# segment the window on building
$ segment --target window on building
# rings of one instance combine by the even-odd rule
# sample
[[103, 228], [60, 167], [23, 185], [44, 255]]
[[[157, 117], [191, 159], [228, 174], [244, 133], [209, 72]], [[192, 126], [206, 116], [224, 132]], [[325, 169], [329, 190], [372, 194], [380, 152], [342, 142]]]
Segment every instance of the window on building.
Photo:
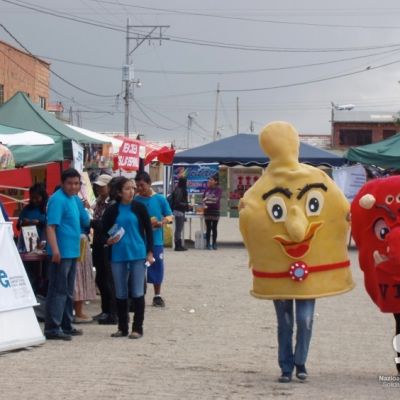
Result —
[[385, 139], [386, 139], [396, 134], [396, 131], [394, 130], [383, 130], [383, 133], [382, 138]]
[[339, 137], [339, 144], [342, 146], [356, 146], [368, 144], [372, 143], [372, 132], [373, 131], [369, 130], [342, 129], [344, 130], [340, 130]]
[[0, 105], [4, 103], [4, 85], [2, 84], [0, 84]]
[[46, 102], [46, 98], [39, 96], [40, 103], [40, 107], [46, 110], [47, 103]]

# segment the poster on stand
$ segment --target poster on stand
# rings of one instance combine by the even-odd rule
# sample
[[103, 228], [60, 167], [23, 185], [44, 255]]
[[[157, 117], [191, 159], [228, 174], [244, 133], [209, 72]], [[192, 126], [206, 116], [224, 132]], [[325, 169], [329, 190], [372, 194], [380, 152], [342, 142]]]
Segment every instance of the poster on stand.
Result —
[[354, 198], [360, 189], [366, 182], [366, 172], [364, 168], [360, 163], [356, 165], [350, 166], [337, 168], [333, 168], [332, 173], [333, 179], [343, 192], [348, 201], [351, 202]]
[[73, 162], [73, 168], [74, 168], [80, 173], [84, 172], [83, 171], [84, 161], [84, 152], [83, 147], [74, 141], [72, 141]]
[[187, 177], [187, 189], [189, 194], [202, 194], [207, 187], [207, 182], [209, 178], [219, 173], [219, 163], [205, 163], [203, 164], [174, 164], [173, 169], [173, 173], [174, 187], [178, 181], [180, 177]]
[[0, 223], [0, 252], [1, 256], [0, 265], [0, 313], [6, 311], [14, 310], [22, 308], [31, 307], [37, 304], [35, 296], [32, 289], [19, 254], [12, 237], [12, 223]]
[[81, 177], [82, 183], [80, 191], [78, 194], [81, 198], [88, 201], [91, 207], [94, 203], [95, 203], [96, 199], [91, 182], [89, 177], [88, 172], [84, 171], [86, 172], [81, 173]]
[[262, 168], [257, 168], [246, 167], [242, 168], [231, 168], [229, 172], [230, 174], [229, 199], [229, 209], [230, 217], [238, 217], [238, 207], [239, 201], [243, 196], [246, 191], [259, 179], [262, 173]]

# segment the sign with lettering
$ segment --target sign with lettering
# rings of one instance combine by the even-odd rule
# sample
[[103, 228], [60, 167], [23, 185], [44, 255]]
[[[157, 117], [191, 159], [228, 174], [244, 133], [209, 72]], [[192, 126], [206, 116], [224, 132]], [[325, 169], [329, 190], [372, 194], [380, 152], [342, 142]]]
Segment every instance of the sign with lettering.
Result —
[[189, 194], [203, 193], [207, 186], [207, 182], [209, 178], [217, 174], [219, 170], [219, 163], [209, 163], [205, 164], [174, 164], [173, 169], [174, 187], [178, 181], [180, 177], [187, 177], [187, 190]]
[[124, 141], [119, 150], [118, 157], [118, 168], [128, 171], [137, 171], [139, 168], [139, 159], [141, 150], [140, 141], [134, 141], [130, 139], [129, 141]]
[[12, 238], [12, 224], [5, 222], [0, 224], [0, 252], [1, 256], [0, 261], [0, 312], [29, 307], [31, 307], [37, 304], [36, 300], [19, 254]]

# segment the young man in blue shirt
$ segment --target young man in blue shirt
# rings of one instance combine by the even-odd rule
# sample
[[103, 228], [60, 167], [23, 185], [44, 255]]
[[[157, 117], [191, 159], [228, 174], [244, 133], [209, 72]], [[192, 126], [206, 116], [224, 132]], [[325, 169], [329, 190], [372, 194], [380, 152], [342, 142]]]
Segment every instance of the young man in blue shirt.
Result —
[[89, 227], [89, 216], [77, 194], [80, 187], [80, 173], [73, 168], [63, 171], [61, 178], [61, 187], [49, 199], [47, 210], [47, 232], [48, 250], [51, 261], [49, 268], [49, 283], [46, 301], [46, 312], [44, 333], [47, 339], [64, 340], [71, 340], [72, 336], [81, 335], [82, 331], [76, 329], [72, 326], [73, 314], [73, 296], [76, 268], [76, 261], [80, 254], [80, 241], [81, 227]]
[[148, 213], [150, 217], [153, 229], [153, 238], [154, 242], [153, 251], [155, 261], [147, 270], [147, 282], [153, 284], [154, 288], [154, 296], [152, 305], [156, 307], [165, 307], [165, 303], [161, 295], [161, 286], [164, 274], [163, 237], [163, 225], [165, 224], [172, 223], [172, 212], [168, 202], [163, 195], [155, 193], [151, 187], [151, 180], [149, 174], [145, 172], [138, 172], [135, 179], [138, 194], [135, 198], [136, 201], [140, 202], [146, 206]]

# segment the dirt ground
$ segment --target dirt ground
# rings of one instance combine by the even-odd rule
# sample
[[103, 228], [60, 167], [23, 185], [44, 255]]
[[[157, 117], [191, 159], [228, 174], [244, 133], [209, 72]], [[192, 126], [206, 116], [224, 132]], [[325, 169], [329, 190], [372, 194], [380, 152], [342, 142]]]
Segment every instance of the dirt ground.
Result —
[[[114, 339], [110, 337], [116, 326], [80, 325], [85, 334], [68, 342], [50, 341], [39, 347], [0, 354], [0, 400], [68, 399], [72, 400], [133, 399], [183, 399], [187, 400], [208, 399], [257, 399], [290, 398], [298, 400], [308, 399], [353, 399], [399, 398], [400, 387], [386, 387], [379, 379], [379, 375], [390, 376], [396, 374], [392, 344], [394, 329], [394, 316], [381, 314], [365, 293], [355, 250], [350, 251], [353, 272], [358, 286], [349, 294], [317, 300], [312, 343], [308, 361], [309, 380], [304, 383], [295, 380], [289, 384], [278, 384], [279, 369], [277, 363], [276, 322], [272, 302], [255, 299], [249, 295], [251, 276], [247, 267], [247, 255], [245, 249], [237, 244], [240, 239], [236, 220], [221, 219], [220, 238], [223, 243], [217, 251], [193, 250], [183, 253], [166, 249], [166, 275], [163, 292], [167, 305], [164, 310], [151, 307], [152, 287], [148, 292], [146, 302], [145, 336], [140, 340]], [[99, 301], [86, 305], [87, 311], [93, 315], [99, 312]]]

